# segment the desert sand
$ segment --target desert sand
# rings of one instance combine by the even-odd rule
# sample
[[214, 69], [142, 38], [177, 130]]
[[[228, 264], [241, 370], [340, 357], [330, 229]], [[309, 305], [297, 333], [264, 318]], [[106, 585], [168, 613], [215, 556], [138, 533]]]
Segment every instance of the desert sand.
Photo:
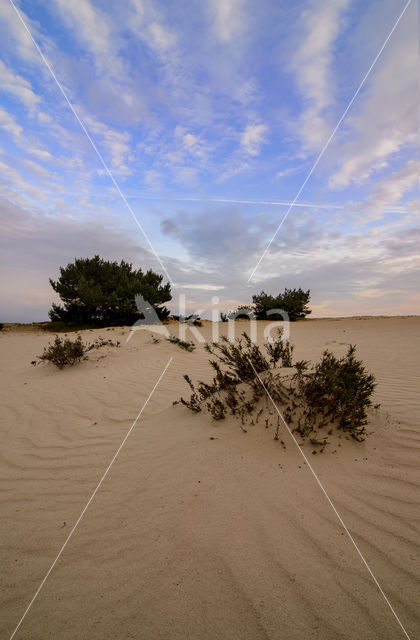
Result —
[[[382, 639], [406, 637], [286, 430], [282, 435], [286, 450], [259, 424], [244, 434], [233, 419], [215, 423], [206, 415], [196, 415], [172, 402], [189, 393], [182, 374], [188, 373], [193, 380], [209, 377], [208, 356], [201, 344], [191, 354], [164, 340], [154, 344], [151, 331], [137, 331], [126, 345], [129, 327], [80, 332], [88, 340], [101, 336], [123, 341], [120, 349], [106, 348], [91, 353], [88, 361], [61, 371], [46, 363], [33, 367], [30, 362], [53, 337], [39, 331], [0, 331], [1, 375], [1, 637], [9, 638], [171, 356], [173, 361], [14, 637], [24, 640], [69, 639], [215, 640], [312, 639]], [[371, 414], [370, 435], [364, 443], [339, 438], [336, 454], [311, 455], [311, 448], [305, 446], [305, 452], [411, 639], [420, 632], [419, 583], [420, 317], [307, 320], [291, 326], [296, 358], [317, 359], [326, 347], [341, 356], [350, 342], [358, 345], [358, 354], [379, 381], [374, 400], [382, 406]], [[201, 333], [210, 337], [211, 323], [205, 323]]]

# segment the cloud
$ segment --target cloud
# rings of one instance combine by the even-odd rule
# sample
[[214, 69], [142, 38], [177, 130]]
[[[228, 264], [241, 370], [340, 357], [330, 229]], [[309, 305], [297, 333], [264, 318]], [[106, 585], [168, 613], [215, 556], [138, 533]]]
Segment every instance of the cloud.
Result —
[[124, 67], [123, 61], [118, 55], [117, 49], [118, 45], [112, 23], [107, 15], [87, 0], [79, 0], [75, 2], [68, 2], [64, 0], [53, 0], [64, 20], [79, 41], [93, 56], [96, 70], [105, 75], [117, 76], [123, 73]]
[[[176, 217], [163, 221], [162, 228], [164, 233], [176, 239], [187, 252], [187, 263], [199, 268], [195, 277], [181, 277], [178, 281], [195, 284], [195, 278], [214, 286], [226, 285], [223, 294], [225, 298], [250, 301], [252, 293], [257, 293], [261, 288], [274, 294], [288, 287], [302, 287], [311, 289], [316, 299], [335, 301], [351, 300], [361, 292], [372, 289], [386, 293], [389, 289], [416, 290], [415, 281], [420, 275], [420, 258], [419, 254], [420, 226], [411, 221], [402, 228], [390, 228], [377, 233], [375, 228], [363, 233], [351, 233], [342, 231], [338, 222], [330, 219], [328, 227], [317, 217], [304, 212], [285, 222], [282, 236], [274, 242], [265, 262], [259, 280], [250, 286], [245, 284], [244, 274], [249, 273], [277, 222], [275, 215], [264, 213], [250, 218], [234, 206], [202, 210], [200, 214], [178, 213]], [[205, 299], [205, 295], [196, 294], [196, 300]], [[411, 299], [411, 292], [405, 302]]]
[[20, 141], [22, 137], [23, 131], [23, 127], [19, 125], [16, 121], [13, 116], [0, 106], [0, 127], [6, 131], [12, 136], [15, 141]]
[[181, 144], [180, 157], [185, 157], [186, 154], [197, 158], [203, 160], [207, 159], [208, 152], [210, 149], [209, 143], [198, 135], [191, 132], [186, 128], [179, 125], [177, 125], [174, 132], [175, 145], [178, 149]]
[[44, 167], [30, 159], [23, 160], [23, 165], [29, 169], [33, 173], [39, 177], [45, 179], [51, 179], [57, 177]]
[[29, 154], [34, 155], [43, 160], [49, 161], [53, 159], [53, 157], [49, 151], [39, 145], [38, 141], [34, 142], [24, 134], [24, 130], [22, 126], [16, 122], [15, 118], [0, 106], [0, 127], [7, 131], [15, 143], [17, 145], [25, 152]]
[[267, 126], [263, 124], [249, 124], [242, 133], [240, 137], [241, 145], [246, 154], [251, 156], [255, 156], [259, 154], [261, 147], [264, 143], [266, 139], [266, 134], [268, 130]]
[[98, 136], [102, 138], [102, 143], [107, 152], [107, 154], [110, 158], [113, 167], [129, 171], [125, 165], [131, 150], [130, 143], [131, 139], [129, 133], [125, 131], [118, 131], [110, 127], [89, 115], [84, 115], [84, 123], [87, 129], [94, 139]]
[[46, 195], [43, 190], [35, 187], [26, 181], [16, 169], [1, 161], [0, 162], [0, 171], [1, 175], [0, 180], [0, 191], [5, 194], [15, 199], [15, 193], [19, 196], [21, 192], [33, 199], [45, 201]]
[[36, 95], [32, 89], [30, 82], [21, 76], [15, 73], [10, 69], [0, 60], [0, 83], [1, 91], [8, 93], [17, 98], [26, 106], [30, 113], [34, 112], [36, 107], [41, 100], [40, 96]]
[[344, 22], [344, 13], [349, 4], [349, 0], [326, 0], [321, 4], [313, 2], [309, 9], [304, 10], [302, 18], [302, 32], [301, 41], [292, 59], [292, 69], [295, 74], [295, 79], [304, 101], [304, 109], [299, 119], [299, 129], [298, 134], [306, 151], [315, 150], [320, 150], [331, 132], [332, 128], [325, 118], [325, 110], [335, 102], [335, 92], [336, 88], [332, 70], [335, 44]]
[[329, 181], [329, 187], [333, 189], [345, 188], [352, 183], [363, 183], [374, 173], [388, 167], [389, 158], [403, 149], [409, 147], [414, 148], [418, 143], [418, 65], [416, 8], [413, 3], [407, 10], [383, 53], [383, 57], [377, 64], [364, 94], [360, 96], [353, 116], [348, 117], [346, 131], [341, 137], [340, 147], [334, 153], [340, 157], [340, 165]]
[[[38, 65], [43, 64], [40, 60], [39, 55], [35, 48], [31, 39], [18, 17], [10, 2], [0, 2], [0, 37], [2, 42], [6, 45], [9, 50], [14, 52], [26, 61]], [[33, 21], [19, 8], [19, 12], [26, 23], [29, 27], [32, 33], [38, 34], [37, 24]]]
[[410, 193], [417, 185], [417, 194], [420, 190], [420, 160], [410, 160], [400, 169], [389, 174], [384, 178], [376, 183], [371, 192], [369, 209], [378, 215], [385, 209], [399, 203], [405, 194]]
[[152, 37], [152, 40], [155, 50], [162, 54], [167, 52], [167, 51], [175, 46], [176, 42], [176, 38], [173, 32], [166, 28], [161, 24], [157, 22], [153, 22], [149, 24], [149, 31]]
[[244, 27], [244, 14], [242, 10], [243, 4], [243, 0], [210, 0], [209, 5], [214, 17], [214, 28], [219, 40], [224, 43], [230, 43], [237, 35], [243, 31]]
[[221, 285], [202, 284], [195, 284], [185, 283], [184, 285], [183, 283], [183, 288], [195, 290], [194, 289], [202, 290], [203, 291], [217, 291], [225, 289], [225, 286]]

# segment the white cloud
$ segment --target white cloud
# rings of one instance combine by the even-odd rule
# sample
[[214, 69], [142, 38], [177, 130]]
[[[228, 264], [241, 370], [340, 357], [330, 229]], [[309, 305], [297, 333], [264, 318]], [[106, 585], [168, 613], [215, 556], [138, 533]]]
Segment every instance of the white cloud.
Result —
[[13, 137], [15, 141], [19, 141], [22, 137], [23, 132], [23, 128], [16, 122], [12, 115], [11, 115], [5, 110], [0, 106], [0, 127], [6, 131]]
[[244, 15], [242, 10], [243, 4], [243, 0], [209, 0], [209, 5], [214, 17], [214, 25], [216, 33], [220, 41], [227, 43], [231, 42], [235, 36], [243, 30], [244, 26]]
[[293, 57], [292, 65], [297, 83], [304, 100], [304, 109], [299, 121], [299, 137], [303, 140], [304, 150], [320, 150], [331, 132], [331, 128], [325, 120], [325, 110], [335, 102], [335, 85], [331, 71], [334, 55], [334, 46], [343, 24], [343, 14], [350, 0], [325, 0], [321, 3], [315, 3], [309, 11], [305, 11], [303, 15], [303, 32], [301, 43]]
[[0, 171], [1, 175], [0, 182], [0, 192], [7, 198], [16, 203], [21, 202], [21, 196], [27, 204], [26, 195], [27, 197], [42, 201], [46, 199], [46, 195], [44, 191], [27, 182], [16, 169], [1, 161], [0, 162]]
[[54, 157], [48, 150], [36, 147], [30, 146], [26, 148], [26, 151], [31, 154], [34, 155], [40, 159], [46, 161], [50, 161], [54, 160]]
[[53, 160], [52, 154], [47, 150], [41, 146], [37, 140], [33, 140], [32, 137], [28, 137], [24, 134], [24, 130], [22, 126], [16, 122], [15, 118], [0, 106], [0, 128], [2, 128], [9, 133], [16, 145], [18, 145], [26, 154], [34, 155], [42, 160], [47, 161]]
[[264, 143], [266, 138], [266, 134], [268, 130], [267, 126], [263, 124], [249, 124], [242, 133], [240, 137], [240, 141], [245, 153], [251, 156], [255, 156], [259, 154], [261, 147]]
[[[27, 61], [39, 64], [43, 64], [35, 48], [29, 35], [25, 29], [10, 2], [0, 2], [0, 36], [2, 41], [10, 43], [11, 49], [18, 55]], [[19, 12], [24, 20], [31, 30], [32, 33], [37, 34], [36, 25], [31, 21], [19, 7]]]
[[37, 115], [39, 121], [44, 124], [50, 124], [53, 122], [53, 118], [48, 114], [41, 112], [40, 111]]
[[35, 174], [39, 177], [45, 179], [52, 179], [56, 176], [42, 166], [30, 159], [26, 159], [23, 161], [23, 165], [28, 168], [31, 172]]
[[153, 189], [160, 189], [164, 186], [164, 182], [162, 174], [155, 170], [151, 169], [146, 171], [143, 178], [145, 183], [146, 184]]
[[157, 22], [153, 22], [149, 24], [149, 30], [152, 37], [152, 41], [155, 49], [161, 53], [166, 53], [170, 49], [176, 44], [176, 37], [170, 30], [166, 28], [161, 24]]
[[198, 181], [198, 171], [195, 167], [187, 166], [177, 166], [173, 168], [173, 172], [174, 176], [178, 182], [193, 187], [197, 187]]
[[123, 73], [123, 60], [118, 56], [117, 47], [117, 40], [115, 31], [108, 17], [88, 0], [79, 0], [76, 2], [69, 2], [66, 0], [54, 0], [55, 4], [59, 10], [65, 21], [72, 29], [73, 32], [79, 41], [86, 49], [92, 53], [96, 69], [100, 72], [108, 76], [117, 76]]
[[207, 151], [209, 147], [208, 143], [197, 135], [192, 133], [185, 128], [177, 125], [174, 132], [176, 144], [179, 153], [180, 152], [179, 145], [182, 144], [182, 151], [179, 156], [181, 157], [185, 156], [185, 152], [190, 155], [204, 160], [207, 155]]
[[221, 285], [201, 284], [189, 284], [187, 283], [182, 285], [182, 288], [189, 289], [195, 289], [205, 291], [217, 291], [225, 289], [225, 285]]
[[127, 131], [122, 132], [111, 128], [90, 116], [85, 116], [84, 121], [89, 132], [93, 134], [93, 138], [96, 135], [101, 136], [103, 144], [111, 159], [111, 163], [113, 167], [123, 169], [125, 173], [128, 169], [124, 166], [130, 153], [130, 142], [131, 138]]
[[415, 146], [418, 140], [418, 65], [416, 9], [414, 3], [407, 10], [383, 53], [383, 57], [372, 73], [372, 77], [364, 96], [360, 96], [355, 115], [347, 119], [347, 130], [348, 140], [340, 144], [339, 156], [342, 160], [340, 167], [329, 180], [329, 188], [343, 188], [352, 183], [361, 183], [371, 176], [373, 172], [386, 168], [391, 155], [410, 145]]
[[28, 109], [31, 114], [41, 99], [40, 96], [36, 95], [32, 89], [30, 82], [21, 76], [15, 73], [10, 69], [0, 60], [0, 86], [2, 91], [10, 94], [18, 98]]
[[133, 32], [137, 30], [142, 26], [144, 19], [145, 13], [145, 9], [143, 0], [130, 0], [131, 9], [130, 22], [130, 28]]
[[388, 208], [395, 204], [399, 203], [403, 196], [407, 193], [411, 192], [417, 185], [417, 189], [420, 190], [420, 160], [416, 159], [414, 160], [409, 160], [400, 170], [392, 172], [374, 186], [370, 198], [372, 208], [379, 213], [385, 208]]

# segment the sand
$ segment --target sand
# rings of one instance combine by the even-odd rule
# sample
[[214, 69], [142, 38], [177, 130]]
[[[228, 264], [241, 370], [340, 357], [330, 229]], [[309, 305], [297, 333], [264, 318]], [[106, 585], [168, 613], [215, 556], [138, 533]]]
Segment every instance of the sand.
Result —
[[[366, 640], [406, 637], [287, 432], [282, 433], [286, 450], [260, 425], [244, 434], [233, 419], [213, 424], [206, 415], [195, 415], [173, 401], [189, 393], [182, 376], [187, 372], [194, 380], [208, 377], [207, 355], [201, 344], [190, 354], [163, 340], [154, 345], [149, 331], [140, 331], [125, 345], [128, 328], [81, 332], [88, 339], [100, 336], [123, 340], [121, 349], [104, 348], [79, 365], [60, 371], [47, 364], [31, 367], [30, 363], [52, 337], [37, 331], [0, 331], [1, 383], [1, 638], [11, 635], [170, 357], [174, 359], [16, 634], [18, 639], [111, 639], [115, 638], [225, 640], [362, 638]], [[372, 413], [369, 438], [362, 444], [342, 438], [336, 452], [307, 456], [411, 639], [420, 631], [419, 567], [420, 317], [312, 320], [292, 325], [297, 358], [316, 359], [326, 347], [341, 355], [349, 342], [358, 344], [358, 353], [379, 381], [375, 397], [382, 409]], [[200, 331], [210, 336], [210, 322]]]

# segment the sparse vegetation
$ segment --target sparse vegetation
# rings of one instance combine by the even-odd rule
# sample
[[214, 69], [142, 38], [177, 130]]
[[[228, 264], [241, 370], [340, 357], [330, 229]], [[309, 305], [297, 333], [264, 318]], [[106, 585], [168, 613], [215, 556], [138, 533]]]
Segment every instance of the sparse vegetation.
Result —
[[49, 344], [44, 350], [43, 354], [38, 357], [30, 363], [36, 365], [44, 361], [50, 362], [60, 369], [66, 366], [70, 366], [87, 359], [88, 352], [94, 349], [98, 349], [105, 346], [119, 347], [121, 343], [99, 338], [90, 344], [84, 343], [80, 335], [74, 341], [66, 337], [62, 338], [56, 336], [54, 342]]
[[[209, 363], [216, 373], [210, 383], [200, 382], [194, 384], [188, 375], [184, 376], [192, 392], [189, 399], [180, 398], [180, 402], [194, 412], [208, 411], [215, 420], [221, 420], [230, 414], [236, 417], [242, 430], [247, 431], [248, 426], [259, 423], [275, 427], [274, 439], [279, 440], [280, 420], [274, 420], [266, 390], [278, 405], [284, 419], [294, 433], [301, 437], [302, 442], [307, 439], [317, 448], [313, 451], [323, 451], [334, 428], [345, 431], [358, 441], [363, 440], [366, 434], [367, 412], [375, 386], [374, 376], [366, 372], [362, 362], [356, 359], [354, 346], [350, 346], [345, 356], [338, 358], [328, 351], [324, 352], [320, 361], [312, 367], [306, 360], [292, 364], [293, 347], [279, 332], [276, 342], [265, 344], [265, 354], [258, 345], [254, 344], [246, 333], [233, 343], [224, 338], [220, 342], [206, 345], [208, 352], [214, 356]], [[285, 372], [284, 368], [293, 368], [294, 372]]]
[[172, 335], [171, 334], [167, 340], [174, 344], [178, 345], [181, 348], [190, 352], [192, 352], [195, 348], [195, 346], [193, 342], [188, 342], [180, 339]]

